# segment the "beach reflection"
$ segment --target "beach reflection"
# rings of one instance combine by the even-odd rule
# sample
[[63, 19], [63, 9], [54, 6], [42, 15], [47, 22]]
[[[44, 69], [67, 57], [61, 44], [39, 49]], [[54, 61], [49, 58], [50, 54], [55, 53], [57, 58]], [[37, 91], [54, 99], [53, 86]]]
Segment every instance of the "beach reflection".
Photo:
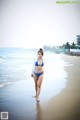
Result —
[[37, 110], [36, 116], [36, 120], [42, 120], [42, 110], [40, 102], [37, 102], [36, 105], [36, 112]]

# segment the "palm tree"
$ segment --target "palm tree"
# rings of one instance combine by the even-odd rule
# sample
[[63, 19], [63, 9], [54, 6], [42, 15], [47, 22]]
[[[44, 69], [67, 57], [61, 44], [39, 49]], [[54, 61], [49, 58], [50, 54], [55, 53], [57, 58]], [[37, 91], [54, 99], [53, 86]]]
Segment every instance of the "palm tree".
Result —
[[68, 41], [65, 45], [66, 50], [67, 49], [70, 49], [70, 45]]
[[77, 46], [80, 50], [80, 35], [77, 35]]
[[73, 41], [70, 48], [73, 49], [77, 48], [76, 47], [75, 43]]
[[77, 45], [80, 45], [80, 35], [77, 35]]

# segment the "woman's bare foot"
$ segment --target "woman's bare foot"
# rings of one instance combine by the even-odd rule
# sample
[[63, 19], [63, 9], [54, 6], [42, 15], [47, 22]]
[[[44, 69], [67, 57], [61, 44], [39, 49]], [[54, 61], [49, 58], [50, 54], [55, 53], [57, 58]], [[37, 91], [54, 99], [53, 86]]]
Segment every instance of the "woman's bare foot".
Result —
[[36, 101], [39, 102], [40, 102], [39, 98], [36, 98]]
[[38, 102], [40, 102], [40, 100], [35, 100]]

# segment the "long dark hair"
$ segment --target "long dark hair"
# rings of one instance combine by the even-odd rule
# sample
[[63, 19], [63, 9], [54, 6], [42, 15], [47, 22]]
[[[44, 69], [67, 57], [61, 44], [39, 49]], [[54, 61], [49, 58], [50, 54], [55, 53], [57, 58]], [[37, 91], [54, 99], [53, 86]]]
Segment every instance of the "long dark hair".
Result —
[[44, 53], [44, 52], [42, 48], [41, 47], [38, 51], [39, 54], [39, 51], [42, 55], [43, 57]]

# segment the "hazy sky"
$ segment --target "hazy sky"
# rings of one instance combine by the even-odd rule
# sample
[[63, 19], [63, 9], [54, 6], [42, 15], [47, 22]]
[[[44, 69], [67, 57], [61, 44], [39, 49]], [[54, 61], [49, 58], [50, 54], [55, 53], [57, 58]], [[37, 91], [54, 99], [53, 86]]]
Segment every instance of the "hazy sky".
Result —
[[76, 35], [79, 34], [80, 34], [80, 4], [56, 4], [56, 1], [58, 0], [0, 0], [0, 47], [14, 47], [31, 48], [35, 48], [41, 47], [45, 44], [54, 46], [55, 45], [60, 45], [67, 42], [68, 40], [70, 43], [75, 42], [76, 42]]

